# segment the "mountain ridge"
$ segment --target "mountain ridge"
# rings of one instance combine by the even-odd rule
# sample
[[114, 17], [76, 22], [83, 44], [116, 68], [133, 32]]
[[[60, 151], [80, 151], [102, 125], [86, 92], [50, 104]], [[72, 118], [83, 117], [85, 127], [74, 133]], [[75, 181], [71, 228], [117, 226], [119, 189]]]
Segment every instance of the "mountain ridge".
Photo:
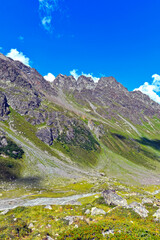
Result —
[[[148, 182], [147, 178], [151, 175], [155, 182], [159, 182], [158, 172], [160, 168], [159, 153], [159, 147], [160, 105], [152, 100], [146, 95], [137, 91], [130, 92], [120, 83], [118, 83], [114, 77], [101, 77], [98, 82], [94, 82], [92, 78], [82, 75], [77, 80], [72, 76], [68, 76], [59, 74], [52, 83], [46, 81], [36, 70], [29, 67], [18, 61], [14, 61], [0, 54], [0, 96], [1, 118], [1, 127], [16, 143], [24, 145], [24, 151], [23, 164], [25, 161], [25, 166], [21, 174], [23, 176], [37, 176], [43, 176], [44, 179], [49, 177], [50, 182], [55, 181], [55, 177], [51, 175], [57, 171], [56, 178], [59, 176], [62, 178], [66, 176], [72, 179], [75, 174], [81, 178], [85, 176], [84, 172], [88, 171], [89, 175], [93, 175], [92, 170], [98, 177], [101, 171], [108, 176], [115, 176], [125, 181], [128, 177], [130, 172], [130, 180], [134, 182], [136, 174], [138, 182]], [[38, 153], [38, 148], [43, 156], [43, 159]], [[46, 151], [46, 156], [42, 152]], [[76, 170], [72, 169], [74, 165]]]

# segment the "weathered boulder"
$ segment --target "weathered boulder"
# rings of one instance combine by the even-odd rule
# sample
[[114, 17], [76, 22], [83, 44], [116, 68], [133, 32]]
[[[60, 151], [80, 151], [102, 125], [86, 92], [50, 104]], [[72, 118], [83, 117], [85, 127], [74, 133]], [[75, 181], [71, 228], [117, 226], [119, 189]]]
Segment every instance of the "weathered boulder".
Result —
[[87, 215], [91, 213], [90, 209], [87, 209], [85, 212], [86, 216]]
[[114, 190], [106, 190], [102, 192], [102, 196], [103, 196], [106, 203], [108, 205], [124, 206], [127, 206], [127, 202], [126, 199], [124, 199], [120, 196], [116, 194]]
[[71, 225], [77, 220], [82, 220], [83, 222], [84, 218], [83, 216], [67, 216], [63, 219], [66, 221], [67, 221], [69, 225]]
[[160, 220], [160, 207], [153, 215], [153, 217], [157, 218], [156, 219], [156, 220]]
[[91, 214], [92, 216], [101, 215], [106, 215], [106, 212], [102, 209], [94, 207], [91, 209]]
[[40, 129], [39, 129], [36, 134], [37, 137], [42, 141], [49, 145], [52, 145], [53, 143], [52, 131], [51, 130], [49, 127], [45, 127]]
[[153, 204], [153, 200], [149, 198], [143, 198], [142, 200], [142, 204]]
[[145, 218], [148, 216], [149, 211], [140, 203], [136, 202], [132, 202], [128, 207], [128, 208], [132, 208], [131, 209], [142, 217]]
[[0, 147], [6, 147], [8, 144], [7, 140], [5, 136], [0, 136]]

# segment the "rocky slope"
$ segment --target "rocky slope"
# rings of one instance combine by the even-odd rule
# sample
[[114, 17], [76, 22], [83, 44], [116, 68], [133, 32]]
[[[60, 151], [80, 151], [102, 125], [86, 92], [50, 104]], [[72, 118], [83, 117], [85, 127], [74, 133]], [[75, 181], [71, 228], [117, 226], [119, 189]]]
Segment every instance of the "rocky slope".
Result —
[[[5, 131], [9, 138], [17, 144], [22, 146], [24, 152], [23, 161], [19, 163], [21, 167], [17, 176], [26, 177], [46, 177], [52, 179], [55, 177], [68, 178], [79, 178], [87, 176], [99, 176], [103, 173], [109, 176], [115, 176], [124, 180], [139, 181], [145, 183], [153, 183], [158, 184], [160, 180], [158, 174], [160, 167], [159, 151], [160, 147], [159, 141], [160, 119], [160, 105], [152, 100], [146, 95], [139, 92], [130, 92], [112, 77], [103, 77], [96, 83], [90, 78], [84, 76], [80, 76], [77, 81], [73, 76], [58, 75], [52, 83], [47, 82], [36, 70], [26, 66], [19, 62], [6, 57], [0, 53], [0, 128]], [[4, 156], [1, 155], [1, 161], [4, 161]], [[12, 161], [11, 158], [5, 161]]]

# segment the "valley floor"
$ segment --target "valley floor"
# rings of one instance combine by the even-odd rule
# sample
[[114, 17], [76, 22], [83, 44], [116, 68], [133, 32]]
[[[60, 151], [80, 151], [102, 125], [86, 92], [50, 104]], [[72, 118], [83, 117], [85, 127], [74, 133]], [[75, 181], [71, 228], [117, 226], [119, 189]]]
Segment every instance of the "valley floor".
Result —
[[[55, 188], [48, 190], [41, 190], [37, 188], [22, 187], [10, 183], [6, 184], [1, 184], [0, 197], [0, 239], [38, 239], [61, 240], [68, 239], [72, 240], [113, 239], [160, 239], [160, 214], [158, 209], [160, 209], [160, 186], [156, 185], [144, 186], [128, 185], [121, 183], [115, 179], [108, 179], [104, 177], [103, 179], [93, 179], [89, 182], [83, 181], [76, 181], [67, 185], [63, 184]], [[105, 189], [114, 189], [118, 195], [127, 200], [128, 205], [134, 202], [141, 203], [143, 207], [137, 213], [130, 208], [118, 206], [107, 205], [100, 193]], [[147, 211], [147, 216], [142, 216], [144, 209]], [[17, 198], [13, 198], [16, 194]]]

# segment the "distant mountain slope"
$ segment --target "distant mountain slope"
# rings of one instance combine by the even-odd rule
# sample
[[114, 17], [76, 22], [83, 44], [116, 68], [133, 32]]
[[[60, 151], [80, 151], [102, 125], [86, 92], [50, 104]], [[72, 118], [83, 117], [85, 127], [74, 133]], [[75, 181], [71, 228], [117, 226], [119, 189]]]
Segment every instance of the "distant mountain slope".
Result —
[[[20, 165], [19, 169], [18, 178], [34, 178], [50, 179], [49, 182], [53, 182], [55, 177], [63, 178], [79, 178], [93, 176], [99, 176], [103, 173], [111, 177], [116, 177], [126, 181], [139, 181], [143, 183], [157, 183], [160, 179], [158, 173], [160, 169], [160, 105], [152, 100], [146, 95], [140, 92], [130, 92], [112, 77], [103, 77], [96, 83], [90, 78], [81, 75], [76, 82], [73, 76], [58, 75], [52, 83], [47, 82], [36, 70], [26, 66], [19, 62], [6, 57], [0, 53], [0, 127], [16, 144], [21, 145], [25, 154], [22, 160], [18, 160]], [[0, 155], [0, 161], [4, 162], [6, 156]], [[16, 160], [8, 159], [9, 163]], [[16, 164], [12, 166], [16, 168]]]

